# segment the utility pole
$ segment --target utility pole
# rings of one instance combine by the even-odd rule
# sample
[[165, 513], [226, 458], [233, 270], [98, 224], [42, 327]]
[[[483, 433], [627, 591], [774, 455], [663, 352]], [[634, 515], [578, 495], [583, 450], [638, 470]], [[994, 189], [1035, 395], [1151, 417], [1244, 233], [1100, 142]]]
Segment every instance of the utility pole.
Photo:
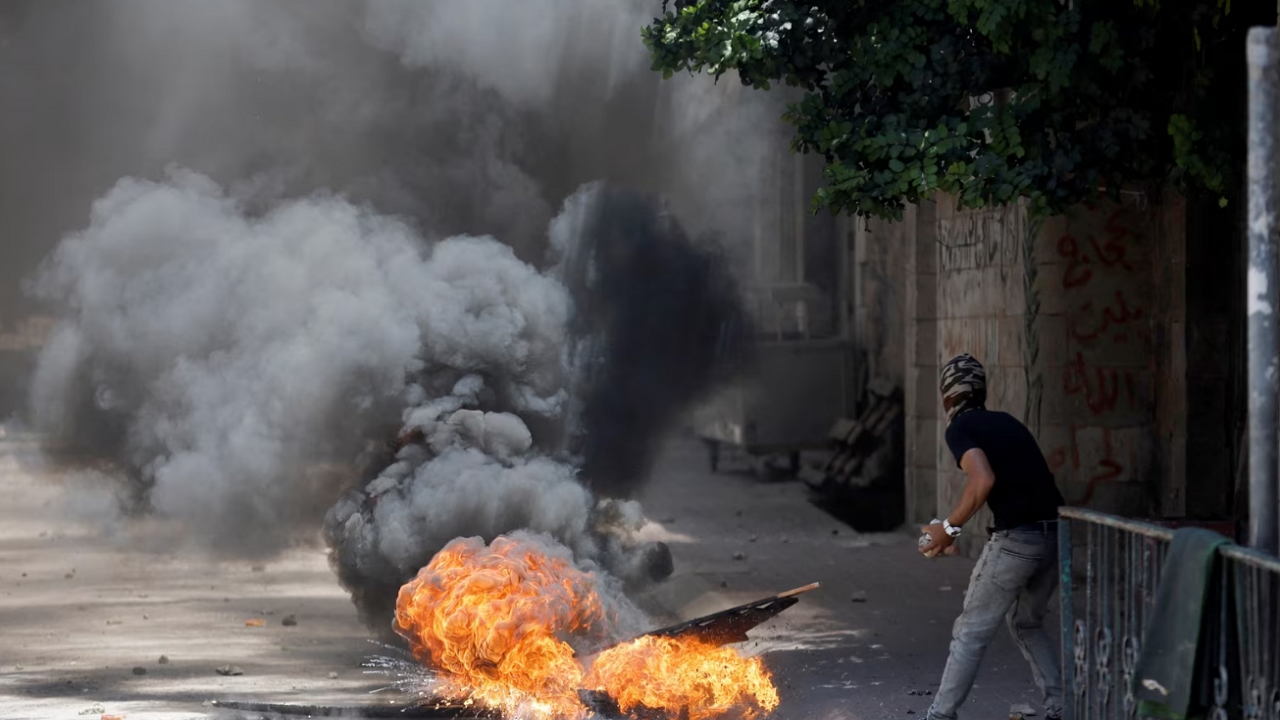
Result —
[[1280, 424], [1280, 337], [1277, 333], [1277, 319], [1280, 308], [1280, 270], [1277, 251], [1277, 187], [1275, 179], [1277, 167], [1277, 104], [1280, 100], [1280, 60], [1276, 27], [1254, 27], [1248, 32], [1247, 45], [1249, 107], [1248, 112], [1248, 268], [1247, 285], [1249, 421], [1249, 519], [1248, 540], [1251, 547], [1273, 555], [1278, 551], [1277, 519], [1280, 514], [1280, 492], [1277, 487], [1280, 474]]

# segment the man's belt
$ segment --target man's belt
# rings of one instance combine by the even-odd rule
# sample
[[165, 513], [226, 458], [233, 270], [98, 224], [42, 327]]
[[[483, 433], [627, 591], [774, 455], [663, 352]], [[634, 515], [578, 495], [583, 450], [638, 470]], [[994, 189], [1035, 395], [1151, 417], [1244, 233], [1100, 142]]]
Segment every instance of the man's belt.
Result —
[[996, 528], [993, 526], [988, 527], [988, 534], [999, 532], [1034, 531], [1056, 531], [1058, 527], [1058, 520], [1043, 520], [1033, 522], [1010, 528]]

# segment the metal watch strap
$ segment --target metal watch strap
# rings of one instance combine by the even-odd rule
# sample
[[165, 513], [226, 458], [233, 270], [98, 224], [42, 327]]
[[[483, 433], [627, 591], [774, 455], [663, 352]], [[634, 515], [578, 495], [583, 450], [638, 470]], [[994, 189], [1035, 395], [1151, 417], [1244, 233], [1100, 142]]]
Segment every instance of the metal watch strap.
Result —
[[953, 538], [958, 537], [961, 533], [962, 527], [952, 525], [948, 520], [944, 519], [943, 523], [946, 534]]

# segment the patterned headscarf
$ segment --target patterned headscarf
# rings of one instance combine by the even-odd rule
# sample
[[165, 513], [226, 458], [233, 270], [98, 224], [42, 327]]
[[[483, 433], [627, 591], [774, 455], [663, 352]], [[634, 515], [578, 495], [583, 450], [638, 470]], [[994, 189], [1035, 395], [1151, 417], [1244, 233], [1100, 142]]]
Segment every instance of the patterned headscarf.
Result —
[[986, 395], [986, 384], [985, 371], [981, 363], [968, 354], [960, 354], [944, 365], [940, 375], [940, 388], [944, 407], [949, 422], [962, 413], [971, 410], [985, 407]]

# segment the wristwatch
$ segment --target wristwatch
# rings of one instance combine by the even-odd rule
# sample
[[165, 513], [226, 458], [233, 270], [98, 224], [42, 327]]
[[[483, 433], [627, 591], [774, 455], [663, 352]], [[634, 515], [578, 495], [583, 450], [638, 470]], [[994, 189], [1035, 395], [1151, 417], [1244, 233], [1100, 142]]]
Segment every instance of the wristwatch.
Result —
[[949, 537], [954, 538], [958, 537], [961, 533], [962, 527], [952, 525], [949, 521], [944, 519], [943, 521], [944, 531]]

